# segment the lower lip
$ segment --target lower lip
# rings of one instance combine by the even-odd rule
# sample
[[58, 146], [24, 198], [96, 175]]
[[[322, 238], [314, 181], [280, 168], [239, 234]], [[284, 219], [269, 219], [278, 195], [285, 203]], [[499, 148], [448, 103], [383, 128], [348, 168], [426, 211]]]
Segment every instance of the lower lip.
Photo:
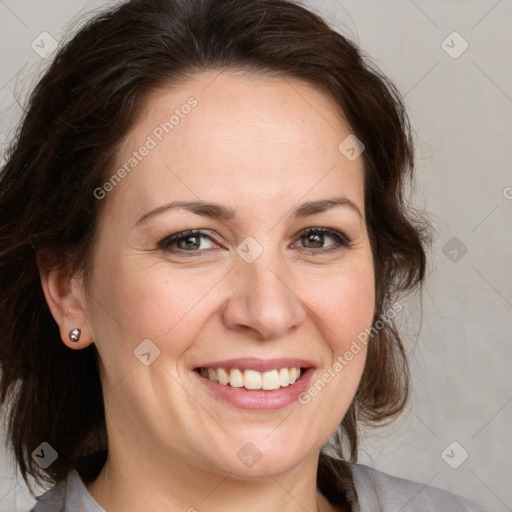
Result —
[[297, 401], [300, 394], [306, 390], [312, 374], [315, 368], [308, 368], [294, 384], [275, 390], [264, 391], [262, 390], [247, 390], [243, 387], [239, 388], [219, 384], [201, 376], [198, 371], [192, 371], [204, 386], [217, 397], [234, 405], [242, 409], [255, 410], [275, 410], [283, 408]]

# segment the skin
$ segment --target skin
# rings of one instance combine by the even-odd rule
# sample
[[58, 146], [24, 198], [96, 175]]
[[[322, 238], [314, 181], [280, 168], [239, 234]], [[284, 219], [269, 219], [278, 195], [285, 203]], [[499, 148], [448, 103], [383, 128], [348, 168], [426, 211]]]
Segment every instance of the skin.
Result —
[[[178, 88], [164, 87], [152, 93], [117, 157], [121, 166], [163, 120], [193, 96], [199, 103], [103, 200], [107, 202], [99, 221], [91, 275], [88, 280], [66, 269], [40, 270], [44, 292], [65, 344], [75, 351], [95, 343], [100, 355], [110, 454], [100, 476], [86, 487], [102, 508], [111, 511], [167, 510], [312, 512], [337, 510], [315, 488], [319, 450], [339, 425], [355, 394], [365, 364], [365, 347], [309, 404], [294, 403], [277, 411], [245, 411], [212, 396], [191, 371], [203, 362], [242, 357], [296, 357], [312, 361], [316, 368], [311, 380], [314, 384], [372, 321], [375, 302], [373, 260], [364, 218], [363, 158], [349, 161], [337, 148], [351, 132], [330, 96], [306, 83], [225, 71], [200, 73]], [[136, 224], [140, 216], [171, 201], [200, 199], [236, 209], [234, 220], [211, 219], [182, 209], [172, 209]], [[300, 219], [291, 219], [290, 212], [303, 202], [328, 198], [341, 195], [354, 202], [362, 214], [341, 205]], [[174, 244], [174, 253], [158, 246], [167, 236], [196, 228], [219, 239], [192, 239], [193, 251]], [[133, 354], [143, 339], [150, 339], [160, 349], [160, 356], [147, 367]], [[313, 227], [330, 228], [345, 234], [352, 242], [348, 248], [327, 234], [318, 242], [300, 232]], [[235, 250], [250, 235], [263, 247], [263, 254], [248, 264]], [[260, 460], [248, 469], [236, 454], [249, 441], [263, 454]], [[77, 326], [82, 332], [79, 343], [69, 342], [68, 332]]]

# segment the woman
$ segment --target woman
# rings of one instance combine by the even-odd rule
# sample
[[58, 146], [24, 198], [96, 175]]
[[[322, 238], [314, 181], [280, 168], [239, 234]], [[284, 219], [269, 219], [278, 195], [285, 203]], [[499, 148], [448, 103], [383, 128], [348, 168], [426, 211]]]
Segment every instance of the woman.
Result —
[[[394, 86], [364, 61], [356, 47], [304, 8], [285, 0], [139, 0], [124, 3], [88, 22], [59, 53], [31, 96], [29, 107], [0, 179], [0, 273], [3, 373], [0, 397], [9, 419], [9, 437], [23, 477], [56, 485], [37, 501], [34, 511], [236, 510], [265, 511], [485, 510], [468, 500], [356, 464], [359, 422], [377, 424], [402, 412], [409, 392], [407, 362], [394, 319], [401, 309], [400, 296], [423, 285], [429, 224], [407, 208], [404, 187], [413, 170], [413, 151], [407, 117]], [[321, 450], [335, 432], [338, 458]]]

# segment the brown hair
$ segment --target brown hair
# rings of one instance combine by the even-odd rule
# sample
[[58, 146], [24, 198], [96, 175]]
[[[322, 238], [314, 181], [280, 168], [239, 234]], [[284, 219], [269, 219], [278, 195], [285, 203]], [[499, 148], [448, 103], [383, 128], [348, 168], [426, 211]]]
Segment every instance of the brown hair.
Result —
[[[111, 173], [118, 149], [128, 133], [147, 94], [166, 83], [176, 83], [202, 70], [229, 69], [276, 73], [317, 85], [336, 100], [354, 134], [364, 142], [365, 213], [374, 261], [376, 284], [375, 322], [401, 293], [421, 288], [425, 274], [427, 245], [430, 241], [428, 223], [406, 203], [405, 186], [413, 177], [413, 148], [409, 122], [397, 90], [348, 39], [332, 29], [317, 15], [290, 0], [131, 0], [99, 14], [85, 24], [72, 39], [60, 48], [52, 63], [31, 94], [25, 116], [8, 151], [6, 163], [0, 177], [0, 359], [3, 365], [0, 389], [0, 403], [6, 411], [8, 438], [25, 482], [28, 474], [41, 483], [63, 480], [70, 469], [79, 468], [83, 457], [108, 448], [104, 407], [95, 345], [77, 351], [66, 348], [43, 295], [35, 254], [42, 250], [53, 256], [51, 263], [87, 272], [95, 240], [95, 229], [103, 202], [96, 199], [93, 192]], [[357, 421], [375, 424], [394, 417], [403, 410], [408, 394], [408, 367], [402, 342], [393, 320], [388, 320], [369, 343], [366, 366], [356, 396], [338, 430], [338, 454], [343, 457], [344, 444], [349, 443], [349, 461], [357, 460]], [[43, 471], [30, 455], [45, 440], [59, 453], [56, 461]]]

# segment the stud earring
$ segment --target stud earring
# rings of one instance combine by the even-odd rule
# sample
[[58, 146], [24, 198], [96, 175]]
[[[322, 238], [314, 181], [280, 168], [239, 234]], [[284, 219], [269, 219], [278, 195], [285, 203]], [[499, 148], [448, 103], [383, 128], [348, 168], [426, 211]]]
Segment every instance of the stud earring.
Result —
[[80, 329], [76, 328], [73, 328], [69, 333], [69, 337], [72, 342], [78, 342], [80, 338], [81, 333]]

